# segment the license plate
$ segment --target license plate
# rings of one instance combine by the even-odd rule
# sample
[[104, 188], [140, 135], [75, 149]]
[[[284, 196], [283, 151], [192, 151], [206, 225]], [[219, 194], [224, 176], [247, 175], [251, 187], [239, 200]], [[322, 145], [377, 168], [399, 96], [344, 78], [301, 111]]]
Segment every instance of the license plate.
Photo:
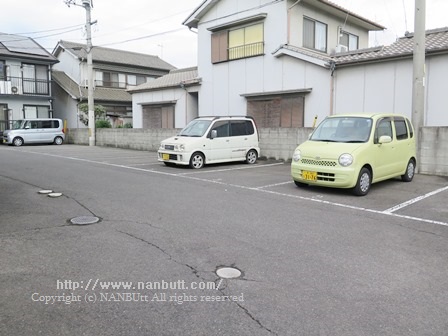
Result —
[[317, 172], [303, 171], [302, 174], [303, 179], [311, 181], [316, 181], [317, 179]]
[[162, 159], [165, 160], [169, 160], [170, 158], [169, 154], [163, 153], [162, 155]]

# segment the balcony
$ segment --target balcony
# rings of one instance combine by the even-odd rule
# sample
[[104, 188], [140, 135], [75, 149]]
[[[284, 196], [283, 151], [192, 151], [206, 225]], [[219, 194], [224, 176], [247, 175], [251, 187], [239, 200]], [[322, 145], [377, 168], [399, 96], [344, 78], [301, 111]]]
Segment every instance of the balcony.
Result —
[[32, 78], [12, 77], [6, 77], [0, 78], [0, 95], [14, 95], [47, 96], [50, 94], [50, 81], [46, 80], [41, 80]]

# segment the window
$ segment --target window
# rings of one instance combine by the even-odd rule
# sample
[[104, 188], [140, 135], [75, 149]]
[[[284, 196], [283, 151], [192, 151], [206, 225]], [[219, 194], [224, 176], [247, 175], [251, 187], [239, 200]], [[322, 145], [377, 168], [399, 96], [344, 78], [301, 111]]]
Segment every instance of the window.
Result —
[[379, 138], [382, 136], [390, 136], [392, 139], [392, 129], [391, 120], [388, 118], [387, 118], [379, 121], [378, 124], [375, 134], [375, 143], [378, 143]]
[[323, 23], [313, 20], [309, 18], [304, 18], [303, 37], [303, 46], [306, 48], [315, 49], [326, 53], [327, 47], [327, 25]]
[[50, 118], [50, 110], [49, 106], [39, 106], [25, 105], [23, 109], [24, 111], [24, 119], [43, 118]]
[[254, 134], [254, 128], [252, 122], [248, 120], [232, 120], [230, 125], [231, 129], [231, 136], [244, 136]]
[[359, 37], [355, 35], [351, 34], [347, 32], [341, 31], [340, 36], [340, 44], [347, 47], [349, 51], [356, 50], [359, 48]]
[[248, 26], [226, 30], [216, 32], [212, 34], [211, 41], [212, 48], [211, 55], [212, 63], [216, 63], [226, 61], [262, 55], [264, 54], [264, 27], [263, 23], [257, 23]]
[[126, 88], [127, 84], [133, 86], [142, 84], [147, 82], [147, 77], [145, 76], [111, 72], [100, 71], [96, 71], [95, 76], [95, 83], [97, 86], [101, 86], [113, 88]]
[[227, 137], [230, 135], [229, 130], [229, 122], [227, 121], [217, 121], [213, 126], [211, 130], [216, 130], [217, 132], [217, 137]]
[[411, 124], [409, 120], [407, 118], [406, 121], [410, 134], [410, 138], [413, 138], [414, 136], [413, 129]]
[[4, 81], [6, 77], [6, 67], [5, 62], [0, 60], [0, 81]]
[[406, 123], [404, 119], [399, 119], [394, 121], [396, 133], [396, 136], [397, 140], [403, 140], [408, 138], [408, 135]]
[[23, 92], [29, 94], [38, 94], [49, 95], [48, 67], [43, 65], [22, 64], [23, 77]]

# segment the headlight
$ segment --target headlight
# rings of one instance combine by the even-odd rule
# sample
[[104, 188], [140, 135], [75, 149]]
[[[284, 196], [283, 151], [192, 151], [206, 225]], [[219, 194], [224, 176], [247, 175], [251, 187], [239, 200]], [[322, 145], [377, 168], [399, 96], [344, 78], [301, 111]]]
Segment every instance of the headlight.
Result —
[[353, 158], [351, 154], [345, 153], [341, 155], [340, 154], [339, 160], [339, 164], [344, 167], [350, 166], [353, 162]]
[[296, 163], [297, 162], [301, 159], [301, 152], [300, 150], [296, 150], [293, 155], [293, 159]]
[[164, 145], [161, 143], [159, 147], [159, 149], [163, 150], [164, 149]]
[[175, 149], [177, 150], [175, 151], [184, 151], [185, 149], [185, 145], [183, 144], [179, 144], [181, 145], [177, 145]]

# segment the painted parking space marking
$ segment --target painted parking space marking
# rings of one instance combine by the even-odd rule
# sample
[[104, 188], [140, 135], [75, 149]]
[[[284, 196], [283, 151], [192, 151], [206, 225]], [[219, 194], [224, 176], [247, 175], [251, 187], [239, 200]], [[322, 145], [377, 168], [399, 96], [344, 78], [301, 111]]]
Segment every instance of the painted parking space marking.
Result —
[[254, 190], [270, 188], [279, 186], [293, 183], [292, 180], [290, 180], [286, 182], [283, 182], [267, 185], [253, 188]]
[[284, 165], [284, 162], [279, 162], [281, 163], [277, 163], [258, 165], [252, 165], [244, 167], [225, 168], [221, 169], [215, 169], [196, 171], [176, 174], [180, 176], [185, 175], [202, 174], [218, 172], [233, 171], [237, 170], [254, 169], [268, 167], [273, 166]]
[[392, 213], [405, 207], [415, 203], [432, 196], [444, 191], [448, 190], [448, 186], [441, 188], [433, 191], [421, 196], [419, 196], [415, 198], [397, 205], [388, 209], [383, 211], [385, 213]]
[[[317, 198], [313, 198], [292, 194], [283, 193], [265, 189], [258, 187], [257, 188], [223, 182], [220, 180], [213, 180], [182, 174], [175, 174], [161, 171], [146, 169], [124, 165], [116, 164], [66, 156], [46, 153], [38, 153], [30, 151], [20, 151], [27, 153], [47, 156], [96, 164], [144, 172], [193, 180], [208, 183], [218, 184], [228, 188], [231, 187], [274, 195], [314, 202], [327, 205], [339, 207], [363, 212], [367, 212], [387, 216], [392, 216], [398, 218], [407, 219], [415, 221], [444, 226], [448, 226], [448, 222], [445, 222], [422, 218], [397, 214], [391, 211], [395, 207], [385, 210], [377, 210], [328, 201]], [[433, 195], [445, 190], [448, 189], [448, 186], [432, 192]], [[428, 193], [420, 197], [429, 197]]]

